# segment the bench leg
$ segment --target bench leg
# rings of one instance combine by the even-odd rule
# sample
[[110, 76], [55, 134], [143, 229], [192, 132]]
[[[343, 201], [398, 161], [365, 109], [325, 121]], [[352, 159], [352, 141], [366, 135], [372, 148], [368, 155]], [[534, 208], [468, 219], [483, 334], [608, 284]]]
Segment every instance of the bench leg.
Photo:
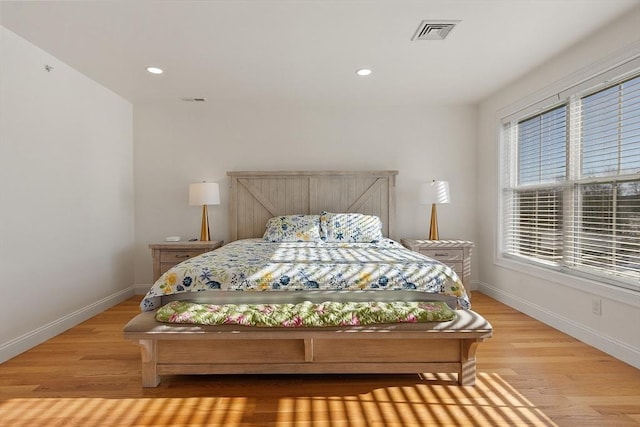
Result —
[[471, 340], [461, 340], [461, 363], [460, 370], [458, 374], [458, 381], [461, 386], [471, 386], [475, 385], [476, 377], [476, 352], [478, 344], [484, 340], [482, 339], [475, 339]]
[[157, 349], [155, 340], [139, 340], [139, 344], [141, 347], [142, 371], [142, 383], [143, 387], [157, 387], [160, 382], [160, 378], [157, 372]]

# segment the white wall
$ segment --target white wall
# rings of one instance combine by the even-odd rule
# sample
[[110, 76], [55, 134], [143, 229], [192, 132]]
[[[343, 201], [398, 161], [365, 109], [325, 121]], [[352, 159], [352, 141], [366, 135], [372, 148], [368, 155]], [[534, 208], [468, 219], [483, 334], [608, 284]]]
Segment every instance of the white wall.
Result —
[[[133, 272], [133, 139], [131, 104], [8, 30], [1, 28], [0, 119], [0, 289], [0, 362], [68, 328], [132, 294]], [[52, 73], [44, 70], [45, 63], [54, 66]]]
[[418, 205], [417, 198], [419, 183], [433, 179], [449, 179], [452, 195], [452, 204], [439, 206], [440, 236], [475, 240], [476, 108], [468, 106], [418, 108], [412, 107], [364, 108], [297, 106], [279, 106], [267, 107], [217, 105], [215, 101], [203, 103], [177, 101], [136, 106], [134, 110], [135, 150], [136, 223], [135, 282], [142, 289], [152, 283], [152, 261], [147, 244], [162, 241], [166, 236], [178, 235], [185, 239], [199, 236], [201, 208], [188, 206], [188, 183], [204, 180], [221, 182], [222, 205], [209, 207], [212, 239], [229, 240], [228, 218], [227, 170], [340, 170], [397, 169], [397, 237], [425, 238], [428, 231], [429, 207]]
[[[640, 297], [638, 293], [616, 290], [604, 284], [585, 280], [575, 280], [561, 274], [545, 274], [542, 270], [500, 261], [497, 257], [497, 229], [499, 194], [499, 127], [500, 111], [539, 91], [547, 91], [556, 86], [561, 86], [561, 80], [630, 46], [634, 42], [636, 50], [640, 48], [639, 34], [637, 25], [640, 17], [640, 8], [636, 8], [632, 13], [609, 25], [564, 53], [506, 87], [483, 102], [479, 109], [478, 152], [478, 175], [477, 190], [479, 199], [477, 215], [479, 245], [483, 248], [478, 254], [480, 273], [480, 290], [562, 330], [635, 366], [640, 368]], [[592, 301], [602, 299], [602, 316], [592, 314]]]

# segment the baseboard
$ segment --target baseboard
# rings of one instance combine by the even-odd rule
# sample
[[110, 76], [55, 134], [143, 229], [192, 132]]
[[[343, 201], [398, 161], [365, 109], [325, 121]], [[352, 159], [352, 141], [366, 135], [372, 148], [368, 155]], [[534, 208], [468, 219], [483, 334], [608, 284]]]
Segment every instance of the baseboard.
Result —
[[1, 363], [38, 345], [106, 310], [134, 295], [134, 287], [129, 287], [106, 297], [96, 302], [75, 311], [49, 323], [0, 345], [0, 363]]
[[489, 284], [482, 282], [478, 282], [478, 291], [491, 297], [546, 324], [567, 334], [612, 356], [630, 365], [640, 369], [640, 349], [631, 346], [623, 342], [610, 337], [604, 336], [598, 331], [553, 312], [513, 294], [504, 291]]

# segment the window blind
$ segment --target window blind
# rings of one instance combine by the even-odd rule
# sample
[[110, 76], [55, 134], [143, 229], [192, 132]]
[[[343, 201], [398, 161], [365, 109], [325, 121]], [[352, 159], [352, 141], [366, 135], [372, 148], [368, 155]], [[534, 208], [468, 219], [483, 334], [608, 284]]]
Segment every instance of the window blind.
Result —
[[504, 152], [503, 167], [503, 249], [506, 254], [555, 268], [612, 279], [623, 286], [640, 290], [640, 75], [590, 92], [576, 93], [538, 114], [505, 124], [502, 132]]
[[517, 142], [516, 164], [511, 165], [516, 184], [511, 190], [509, 207], [507, 212], [508, 236], [507, 248], [510, 252], [518, 255], [556, 262], [562, 258], [562, 209], [563, 187], [558, 187], [557, 183], [562, 182], [566, 175], [566, 107], [564, 105], [520, 122], [516, 125], [514, 137]]
[[562, 106], [518, 123], [518, 184], [556, 182], [562, 181], [565, 177], [566, 163], [566, 106]]
[[582, 166], [581, 173], [582, 177], [607, 176], [615, 176], [636, 173], [640, 173], [640, 77], [635, 78], [582, 98], [579, 103], [581, 116], [580, 127], [582, 147]]
[[579, 173], [575, 180], [574, 193], [575, 204], [573, 226], [569, 232], [571, 237], [567, 242], [568, 257], [571, 261], [570, 265], [587, 271], [594, 270], [600, 273], [640, 280], [640, 175], [640, 104], [640, 76], [577, 99], [575, 103], [575, 113], [580, 125], [573, 128], [570, 137], [579, 141], [580, 162]]

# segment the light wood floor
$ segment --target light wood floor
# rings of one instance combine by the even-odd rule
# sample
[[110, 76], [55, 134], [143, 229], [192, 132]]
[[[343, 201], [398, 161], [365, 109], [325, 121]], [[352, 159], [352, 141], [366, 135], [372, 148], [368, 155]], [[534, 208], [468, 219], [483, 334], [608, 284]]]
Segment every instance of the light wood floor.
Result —
[[122, 326], [137, 313], [139, 297], [135, 297], [35, 348], [0, 365], [0, 426], [38, 426], [118, 427], [125, 426], [305, 426], [322, 427], [389, 426], [393, 427], [432, 426], [632, 426], [640, 425], [640, 371], [476, 292], [473, 296], [474, 309], [484, 315], [494, 326], [494, 337], [478, 346], [478, 384], [474, 387], [457, 387], [454, 375], [427, 376], [424, 380], [415, 375], [247, 376], [186, 376], [164, 377], [158, 389], [143, 389], [140, 385], [140, 359], [138, 347], [122, 338]]

